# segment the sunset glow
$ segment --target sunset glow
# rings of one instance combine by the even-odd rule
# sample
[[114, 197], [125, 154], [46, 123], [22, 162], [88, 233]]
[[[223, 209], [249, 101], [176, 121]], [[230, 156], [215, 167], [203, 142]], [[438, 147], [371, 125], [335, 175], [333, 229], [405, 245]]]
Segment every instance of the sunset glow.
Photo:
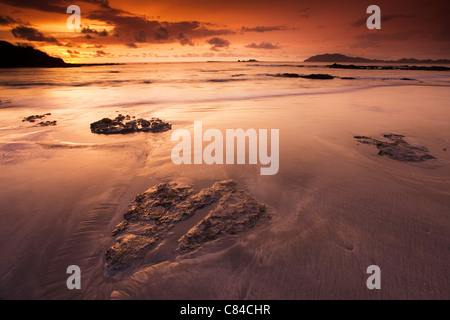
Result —
[[[329, 52], [383, 59], [416, 58], [448, 58], [450, 50], [449, 39], [450, 29], [447, 16], [450, 4], [446, 1], [411, 1], [407, 4], [383, 0], [377, 2], [381, 9], [382, 30], [367, 30], [365, 23], [368, 16], [366, 9], [373, 1], [267, 1], [232, 0], [223, 2], [201, 0], [187, 1], [176, 0], [160, 1], [117, 1], [113, 0], [81, 1], [50, 0], [34, 1], [0, 0], [0, 38], [10, 42], [28, 42], [52, 55], [60, 57], [69, 62], [121, 62], [205, 60], [227, 60], [248, 59], [301, 61], [315, 54]], [[78, 5], [81, 9], [81, 29], [74, 31], [67, 29], [66, 22], [69, 16], [65, 10], [70, 5]]]

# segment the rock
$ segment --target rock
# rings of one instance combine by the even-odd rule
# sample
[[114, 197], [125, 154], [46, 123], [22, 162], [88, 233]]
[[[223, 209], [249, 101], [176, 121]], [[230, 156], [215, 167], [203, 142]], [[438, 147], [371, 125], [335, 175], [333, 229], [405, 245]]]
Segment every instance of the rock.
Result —
[[56, 120], [54, 121], [47, 121], [38, 123], [37, 126], [53, 126], [57, 125], [57, 121]]
[[[38, 115], [34, 115], [23, 118], [22, 122], [26, 122], [25, 121], [33, 123], [37, 121], [35, 120], [42, 120], [51, 115], [51, 113], [45, 113], [47, 114]], [[53, 121], [42, 121], [36, 124], [35, 126], [43, 126], [41, 127], [50, 126], [55, 126], [57, 125], [57, 121], [55, 120]]]
[[379, 150], [378, 154], [382, 156], [387, 156], [392, 159], [397, 161], [406, 162], [420, 162], [431, 159], [436, 159], [435, 157], [428, 153], [430, 151], [426, 148], [421, 146], [413, 146], [403, 140], [404, 136], [397, 134], [385, 134], [383, 137], [391, 141], [381, 141], [370, 137], [362, 136], [353, 136], [357, 141], [363, 144], [375, 145]]
[[105, 118], [90, 124], [91, 132], [99, 134], [123, 134], [137, 132], [162, 132], [167, 131], [171, 129], [171, 124], [164, 122], [159, 119], [153, 118], [150, 120], [146, 120], [141, 118], [136, 120], [131, 120], [129, 115], [124, 116], [120, 114], [114, 119]]
[[318, 74], [302, 75], [294, 73], [284, 73], [280, 74], [269, 74], [269, 76], [279, 77], [298, 78], [315, 79], [319, 79], [323, 80], [328, 79], [334, 79], [334, 77], [330, 75], [326, 74]]
[[352, 64], [348, 65], [334, 63], [325, 67], [331, 68], [342, 69], [347, 69], [370, 70], [410, 70], [433, 71], [450, 71], [450, 68], [445, 66], [411, 66], [405, 65], [399, 66], [393, 65], [387, 65], [381, 66], [383, 65], [356, 65]]
[[28, 121], [29, 122], [34, 122], [39, 119], [43, 119], [47, 116], [49, 116], [52, 114], [50, 113], [45, 113], [47, 114], [39, 115], [34, 115], [23, 118], [22, 122]]
[[302, 78], [313, 79], [321, 79], [325, 80], [330, 79], [334, 79], [334, 77], [330, 75], [326, 74], [309, 74], [311, 75], [301, 76]]
[[[116, 242], [106, 253], [105, 274], [113, 276], [127, 269], [134, 264], [139, 262], [148, 252], [160, 250], [166, 244], [171, 241], [176, 243], [174, 255], [181, 255], [195, 251], [205, 244], [228, 235], [236, 235], [253, 228], [258, 225], [268, 221], [270, 217], [266, 206], [244, 191], [237, 189], [236, 182], [232, 180], [215, 182], [211, 187], [203, 189], [196, 194], [190, 186], [181, 186], [175, 183], [162, 183], [135, 197], [128, 212], [124, 214], [124, 219], [111, 234], [116, 237]], [[189, 230], [181, 230], [181, 233], [174, 234], [173, 229], [177, 224], [199, 215], [203, 218]]]

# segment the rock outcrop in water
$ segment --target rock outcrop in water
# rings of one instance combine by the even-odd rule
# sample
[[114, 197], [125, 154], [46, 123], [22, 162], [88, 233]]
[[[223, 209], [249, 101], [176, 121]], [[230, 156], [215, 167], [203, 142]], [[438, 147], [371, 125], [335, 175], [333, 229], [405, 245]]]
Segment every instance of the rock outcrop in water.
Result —
[[141, 118], [136, 120], [134, 119], [132, 120], [129, 115], [125, 116], [119, 114], [115, 119], [105, 118], [93, 123], [91, 123], [90, 127], [92, 133], [103, 134], [124, 134], [136, 132], [162, 132], [167, 131], [171, 129], [171, 124], [165, 122], [159, 119], [154, 118], [147, 120]]
[[334, 79], [334, 76], [327, 74], [314, 74], [304, 75], [293, 73], [279, 73], [277, 74], [269, 74], [269, 76], [279, 77], [296, 78], [316, 79], [325, 80]]
[[363, 144], [375, 145], [379, 150], [378, 154], [382, 156], [387, 156], [392, 159], [397, 161], [406, 162], [420, 162], [431, 159], [437, 159], [429, 153], [429, 151], [426, 147], [420, 146], [413, 146], [402, 139], [406, 136], [395, 134], [385, 134], [384, 137], [391, 141], [381, 141], [370, 137], [362, 136], [355, 136], [354, 138], [359, 142]]
[[[116, 243], [106, 251], [105, 274], [112, 276], [127, 269], [137, 261], [142, 259], [147, 253], [153, 250], [161, 250], [165, 243], [169, 242], [171, 236], [176, 243], [174, 251], [175, 256], [192, 252], [209, 242], [219, 239], [227, 235], [235, 235], [246, 231], [262, 223], [267, 222], [270, 218], [266, 205], [256, 200], [250, 195], [244, 191], [237, 189], [236, 182], [232, 180], [215, 182], [211, 187], [203, 189], [196, 194], [190, 186], [181, 186], [175, 183], [162, 183], [151, 188], [136, 197], [132, 202], [130, 209], [124, 216], [124, 221], [119, 224], [112, 233], [116, 238]], [[199, 222], [189, 229], [173, 234], [174, 227], [189, 219], [198, 219], [200, 217]]]
[[418, 71], [416, 70], [425, 71], [449, 71], [450, 68], [445, 66], [412, 66], [404, 65], [400, 66], [392, 65], [387, 66], [377, 65], [352, 65], [354, 64], [347, 65], [339, 64], [335, 63], [327, 66], [328, 68], [339, 69], [345, 69], [368, 70], [413, 70]]
[[429, 59], [424, 60], [420, 60], [412, 58], [404, 58], [397, 60], [388, 60], [370, 59], [358, 57], [351, 57], [341, 54], [330, 54], [320, 54], [309, 58], [304, 61], [307, 62], [332, 62], [337, 63], [335, 62], [352, 63], [424, 63], [449, 64], [450, 60], [446, 59], [433, 60]]

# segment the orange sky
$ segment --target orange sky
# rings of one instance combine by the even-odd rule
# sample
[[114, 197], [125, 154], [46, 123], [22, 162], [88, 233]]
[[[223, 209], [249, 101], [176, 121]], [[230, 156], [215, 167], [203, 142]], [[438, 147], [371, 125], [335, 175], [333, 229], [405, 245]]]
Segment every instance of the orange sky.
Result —
[[[131, 0], [124, 1], [110, 0], [0, 0], [0, 39], [12, 42], [28, 42], [52, 55], [61, 57], [67, 62], [177, 61], [186, 60], [231, 60], [255, 58], [260, 60], [301, 61], [313, 55], [327, 52], [382, 59], [417, 58], [450, 58], [450, 20], [447, 15], [450, 11], [450, 0], [375, 1], [355, 0], [329, 1], [291, 0], [229, 0], [225, 1], [201, 0], [175, 0], [153, 1]], [[365, 10], [372, 4], [380, 5], [382, 30], [367, 30], [365, 23], [368, 15]], [[81, 29], [74, 31], [67, 29], [66, 22], [70, 15], [65, 13], [68, 5], [78, 5], [81, 9]]]

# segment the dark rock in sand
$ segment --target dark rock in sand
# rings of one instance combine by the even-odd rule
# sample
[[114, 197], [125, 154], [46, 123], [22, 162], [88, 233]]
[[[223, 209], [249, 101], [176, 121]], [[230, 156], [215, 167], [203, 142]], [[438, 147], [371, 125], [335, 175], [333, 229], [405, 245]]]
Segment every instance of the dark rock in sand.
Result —
[[37, 126], [53, 126], [57, 125], [57, 121], [56, 120], [54, 121], [47, 121], [38, 123]]
[[171, 124], [162, 121], [162, 120], [155, 118], [148, 120], [142, 118], [135, 120], [131, 120], [130, 115], [124, 116], [120, 114], [114, 119], [105, 118], [90, 124], [91, 132], [99, 134], [123, 134], [137, 132], [162, 132], [167, 131], [171, 129]]
[[381, 141], [370, 137], [364, 136], [354, 136], [355, 139], [362, 144], [375, 145], [379, 150], [378, 154], [382, 156], [387, 156], [392, 159], [397, 161], [406, 162], [420, 162], [431, 159], [436, 159], [435, 157], [428, 153], [430, 151], [426, 148], [421, 146], [413, 146], [403, 140], [404, 136], [396, 134], [385, 134], [384, 137], [390, 141]]
[[28, 121], [29, 122], [37, 122], [35, 121], [39, 119], [39, 120], [43, 119], [47, 116], [51, 115], [51, 113], [45, 113], [47, 114], [39, 115], [33, 115], [23, 118], [22, 122]]
[[[107, 275], [112, 276], [127, 269], [151, 251], [157, 251], [172, 241], [176, 243], [173, 254], [180, 255], [192, 252], [209, 242], [219, 239], [227, 235], [235, 235], [246, 231], [270, 219], [270, 215], [265, 205], [244, 191], [237, 189], [235, 180], [217, 182], [211, 187], [203, 189], [196, 194], [190, 186], [181, 186], [175, 183], [162, 183], [135, 197], [128, 212], [124, 214], [124, 221], [119, 224], [112, 233], [116, 238], [116, 243], [106, 251], [105, 271]], [[204, 217], [189, 230], [182, 230], [177, 234], [173, 232], [174, 226], [193, 217]]]

